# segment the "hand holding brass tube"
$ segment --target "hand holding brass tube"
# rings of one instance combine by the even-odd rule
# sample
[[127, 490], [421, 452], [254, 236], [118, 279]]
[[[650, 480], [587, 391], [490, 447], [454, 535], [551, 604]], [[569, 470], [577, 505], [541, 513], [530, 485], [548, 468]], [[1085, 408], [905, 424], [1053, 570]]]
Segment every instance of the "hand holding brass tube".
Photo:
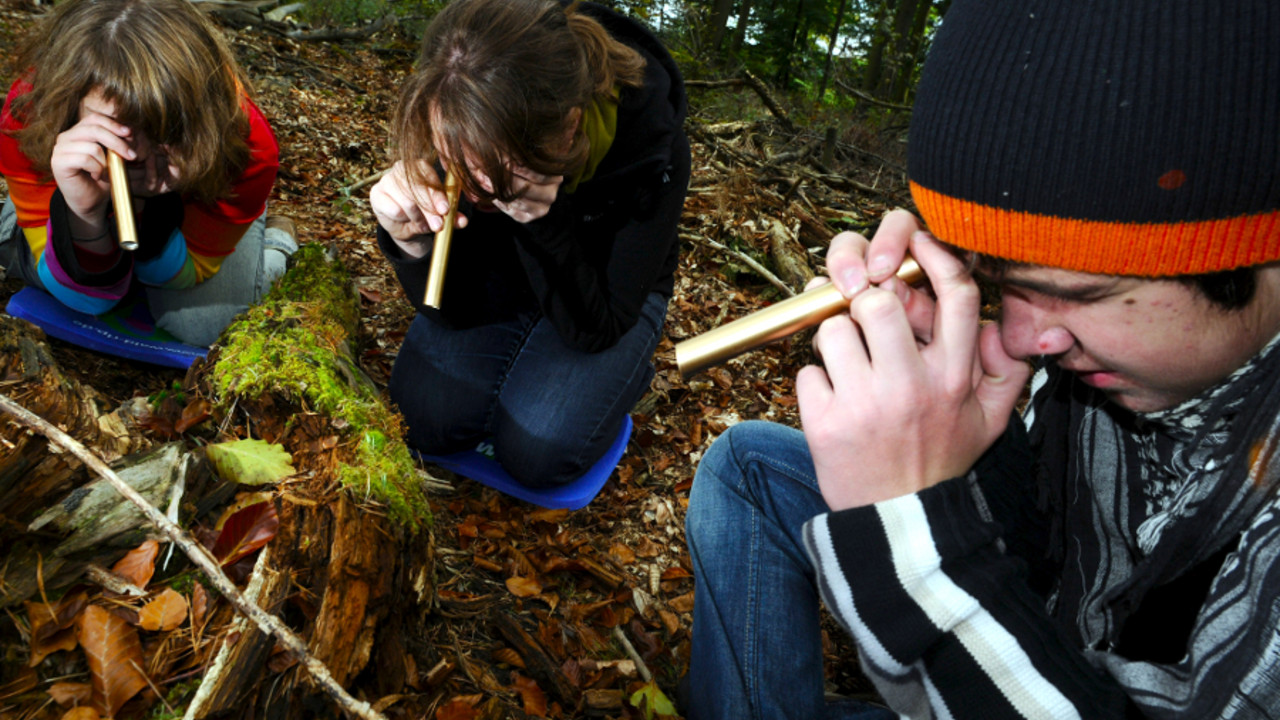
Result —
[[434, 244], [423, 304], [439, 310], [441, 302], [444, 278], [452, 236], [454, 230], [456, 213], [460, 198], [460, 184], [453, 173], [449, 172], [446, 177], [446, 193], [448, 200], [448, 210], [444, 216], [441, 228], [434, 236]]
[[121, 249], [128, 251], [137, 250], [138, 243], [128, 179], [123, 160], [115, 151], [107, 150], [107, 161], [110, 186], [117, 226], [118, 241]]
[[[687, 378], [702, 370], [730, 359], [738, 355], [817, 324], [849, 308], [849, 300], [831, 283], [827, 283], [675, 345], [676, 362], [681, 375]], [[923, 271], [914, 259], [907, 255], [897, 273], [897, 277], [908, 284], [917, 284], [924, 279]]]

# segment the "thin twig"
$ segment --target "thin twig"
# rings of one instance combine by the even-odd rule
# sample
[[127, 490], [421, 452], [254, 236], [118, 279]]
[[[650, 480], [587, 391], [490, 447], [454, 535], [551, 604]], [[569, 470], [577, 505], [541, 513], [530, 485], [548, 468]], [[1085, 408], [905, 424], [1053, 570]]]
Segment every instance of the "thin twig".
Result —
[[389, 170], [390, 168], [381, 170], [374, 174], [362, 179], [351, 185], [341, 188], [340, 191], [343, 195], [348, 196], [352, 193], [360, 189], [381, 179]]
[[716, 249], [730, 254], [759, 274], [789, 297], [793, 296], [797, 293], [783, 281], [753, 258], [704, 236], [688, 232], [679, 234], [680, 239], [701, 242], [707, 244]]
[[629, 640], [619, 627], [615, 626], [613, 629], [613, 635], [623, 646], [629, 657], [636, 663], [638, 671], [645, 682], [652, 682], [652, 675], [647, 666], [643, 660]]
[[262, 631], [274, 635], [289, 652], [300, 661], [320, 685], [344, 711], [368, 720], [386, 720], [384, 716], [367, 703], [353, 698], [337, 683], [324, 665], [307, 651], [306, 643], [277, 618], [244, 598], [206, 549], [170, 520], [132, 487], [127, 484], [98, 457], [83, 445], [59, 429], [0, 393], [0, 408], [13, 416], [22, 424], [43, 434], [56, 445], [70, 452], [140, 509], [149, 520], [185, 552], [195, 565], [201, 569], [220, 593], [239, 611], [254, 621]]

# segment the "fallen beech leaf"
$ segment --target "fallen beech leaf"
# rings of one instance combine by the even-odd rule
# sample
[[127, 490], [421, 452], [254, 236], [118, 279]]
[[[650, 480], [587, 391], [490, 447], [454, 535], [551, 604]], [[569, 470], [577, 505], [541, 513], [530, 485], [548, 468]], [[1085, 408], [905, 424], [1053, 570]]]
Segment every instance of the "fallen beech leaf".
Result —
[[534, 680], [523, 676], [518, 673], [512, 673], [514, 687], [522, 698], [524, 714], [540, 717], [545, 717], [547, 713], [547, 699], [545, 694]]
[[147, 540], [138, 547], [130, 551], [112, 566], [111, 571], [139, 588], [145, 589], [154, 573], [156, 560], [159, 550], [159, 543], [154, 540]]
[[50, 654], [57, 651], [74, 649], [77, 645], [74, 621], [87, 602], [88, 596], [86, 592], [80, 591], [64, 597], [56, 603], [50, 604], [29, 602], [25, 603], [30, 627], [30, 655], [29, 666], [34, 667]]
[[453, 698], [447, 703], [439, 708], [436, 713], [436, 720], [476, 720], [478, 712], [475, 706], [481, 698], [480, 694], [479, 695], [459, 696]]
[[553, 524], [558, 524], [564, 521], [568, 516], [570, 511], [562, 509], [541, 509], [530, 512], [526, 515], [526, 520], [530, 522], [541, 522]]
[[648, 537], [643, 537], [634, 549], [635, 554], [640, 557], [649, 559], [654, 558], [663, 553], [664, 547], [658, 544]]
[[211, 404], [205, 398], [195, 398], [183, 408], [181, 415], [174, 424], [174, 429], [179, 433], [183, 433], [210, 417], [211, 413]]
[[661, 580], [664, 581], [691, 578], [692, 574], [687, 570], [680, 566], [673, 566], [664, 570], [661, 575]]
[[201, 628], [208, 609], [209, 600], [208, 593], [201, 584], [196, 583], [193, 590], [191, 603], [192, 611], [192, 623], [194, 628]]
[[497, 650], [492, 653], [492, 657], [495, 661], [524, 669], [526, 665], [523, 658], [513, 648], [505, 647]]
[[149, 684], [140, 671], [145, 662], [137, 630], [119, 617], [96, 605], [88, 605], [78, 618], [79, 641], [85, 651], [91, 675], [94, 707], [102, 714], [112, 717], [123, 704]]
[[172, 630], [180, 626], [186, 618], [188, 609], [188, 602], [181, 594], [167, 587], [160, 595], [149, 601], [139, 610], [139, 626], [148, 631], [167, 631]]
[[[50, 697], [62, 707], [88, 705], [92, 696], [92, 687], [90, 683], [80, 682], [69, 682], [63, 681], [52, 684], [47, 690]], [[97, 713], [94, 709], [94, 717], [97, 718]]]
[[609, 555], [623, 565], [629, 565], [636, 562], [636, 554], [627, 546], [616, 543], [609, 548]]
[[296, 474], [289, 454], [281, 445], [268, 443], [257, 439], [244, 439], [211, 445], [206, 448], [206, 454], [222, 479], [246, 485], [259, 485], [276, 482], [286, 477]]
[[668, 604], [671, 609], [677, 612], [692, 612], [694, 604], [694, 593], [690, 592], [669, 600]]
[[91, 707], [85, 706], [72, 708], [65, 713], [59, 720], [100, 720], [101, 716], [97, 710]]
[[535, 596], [541, 593], [542, 589], [541, 583], [534, 578], [520, 577], [519, 576], [506, 579], [506, 585], [509, 591], [514, 595], [518, 597], [526, 598]]
[[227, 566], [265, 546], [275, 536], [279, 523], [274, 503], [270, 502], [263, 502], [241, 509], [226, 520], [211, 552], [223, 566]]

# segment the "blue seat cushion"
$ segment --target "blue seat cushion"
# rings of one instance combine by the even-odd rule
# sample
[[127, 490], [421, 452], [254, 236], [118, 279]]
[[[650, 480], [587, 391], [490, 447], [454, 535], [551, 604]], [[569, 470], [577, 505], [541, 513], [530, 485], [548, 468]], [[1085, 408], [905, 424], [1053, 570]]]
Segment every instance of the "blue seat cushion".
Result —
[[25, 287], [10, 298], [6, 310], [10, 315], [30, 322], [41, 328], [48, 336], [98, 352], [156, 365], [185, 369], [197, 359], [207, 356], [208, 349], [182, 343], [162, 329], [157, 328], [144, 300], [138, 296], [129, 296], [111, 311], [97, 317], [70, 309], [45, 291], [32, 287]]
[[576, 510], [586, 506], [595, 498], [609, 478], [625, 451], [633, 426], [630, 416], [624, 416], [624, 421], [618, 434], [605, 454], [579, 478], [563, 485], [544, 487], [529, 487], [520, 483], [510, 476], [493, 457], [492, 442], [483, 442], [475, 449], [442, 456], [427, 455], [413, 451], [415, 456], [422, 461], [437, 465], [460, 475], [470, 478], [510, 496], [544, 508]]

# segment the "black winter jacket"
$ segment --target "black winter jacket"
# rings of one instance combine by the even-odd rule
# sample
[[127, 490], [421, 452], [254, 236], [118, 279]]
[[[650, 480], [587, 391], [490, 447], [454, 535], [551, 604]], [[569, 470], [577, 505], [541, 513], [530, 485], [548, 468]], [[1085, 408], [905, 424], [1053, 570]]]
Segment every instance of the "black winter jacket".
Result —
[[616, 139], [590, 179], [580, 183], [573, 194], [561, 190], [546, 217], [522, 225], [502, 213], [479, 211], [464, 200], [460, 209], [468, 218], [468, 227], [455, 232], [439, 311], [421, 304], [431, 257], [408, 259], [385, 231], [378, 229], [379, 246], [390, 261], [405, 291], [419, 312], [453, 327], [463, 328], [503, 321], [532, 310], [546, 315], [569, 347], [592, 353], [609, 348], [634, 326], [647, 296], [654, 291], [670, 298], [678, 249], [677, 230], [690, 176], [690, 147], [682, 126], [688, 106], [679, 70], [658, 39], [636, 21], [597, 5], [583, 2], [581, 9], [599, 21], [613, 37], [638, 50], [646, 60], [644, 86], [620, 91]]

